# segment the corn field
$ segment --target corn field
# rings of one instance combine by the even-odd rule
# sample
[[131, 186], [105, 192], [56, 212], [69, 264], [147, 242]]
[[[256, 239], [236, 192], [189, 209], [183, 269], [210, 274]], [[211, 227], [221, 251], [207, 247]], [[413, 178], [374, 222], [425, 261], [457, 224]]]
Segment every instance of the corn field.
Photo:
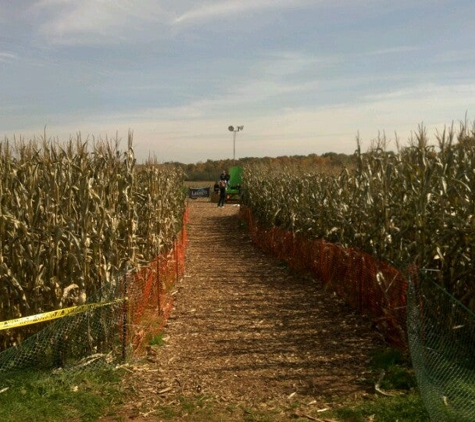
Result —
[[418, 268], [437, 269], [438, 283], [471, 309], [475, 310], [475, 290], [472, 286], [472, 277], [475, 271], [475, 130], [462, 123], [458, 131], [451, 127], [436, 135], [437, 145], [431, 146], [425, 129], [420, 126], [407, 147], [397, 146], [397, 152], [387, 151], [387, 138], [381, 136], [373, 142], [368, 152], [362, 152], [359, 139], [355, 153], [356, 168], [342, 170], [338, 175], [328, 174], [318, 169], [310, 173], [296, 172], [294, 168], [255, 165], [244, 169], [243, 180], [245, 187], [244, 203], [263, 227], [278, 227], [311, 239], [322, 239], [349, 248], [356, 248], [398, 268], [415, 264]]
[[[6, 138], [0, 145], [0, 321], [36, 314], [84, 303], [107, 285], [115, 282], [119, 274], [138, 269], [169, 248], [181, 228], [185, 206], [184, 176], [181, 170], [151, 162], [141, 166], [136, 165], [132, 142], [132, 133], [128, 133], [128, 150], [121, 152], [119, 148], [120, 140], [82, 140], [80, 135], [64, 143], [44, 138], [27, 141], [22, 139], [11, 142]], [[13, 346], [40, 329], [42, 323], [22, 329], [0, 332], [0, 350]]]

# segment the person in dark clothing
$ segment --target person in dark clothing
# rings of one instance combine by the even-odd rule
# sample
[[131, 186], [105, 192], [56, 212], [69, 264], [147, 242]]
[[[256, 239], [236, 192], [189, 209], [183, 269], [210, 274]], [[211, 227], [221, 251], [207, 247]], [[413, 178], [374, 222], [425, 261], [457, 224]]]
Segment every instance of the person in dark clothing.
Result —
[[219, 193], [219, 183], [217, 180], [214, 185], [214, 191], [215, 193]]
[[224, 205], [226, 197], [226, 184], [225, 180], [220, 180], [219, 187], [219, 195], [218, 207], [224, 207]]

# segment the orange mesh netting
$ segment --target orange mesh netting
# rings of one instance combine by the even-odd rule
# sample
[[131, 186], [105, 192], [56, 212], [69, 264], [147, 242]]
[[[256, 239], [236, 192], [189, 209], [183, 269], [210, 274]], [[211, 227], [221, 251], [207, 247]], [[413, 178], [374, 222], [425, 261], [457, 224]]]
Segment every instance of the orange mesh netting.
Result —
[[292, 232], [283, 230], [277, 227], [266, 229], [259, 226], [248, 207], [241, 206], [240, 216], [248, 225], [250, 236], [258, 246], [268, 251], [294, 268], [301, 271], [309, 272], [313, 277], [332, 289], [339, 296], [355, 309], [373, 318], [375, 326], [384, 334], [388, 342], [394, 346], [403, 348], [407, 348], [406, 321], [406, 305], [407, 281], [397, 269], [383, 262], [377, 260], [369, 254], [351, 248], [347, 248], [322, 240], [307, 239]]
[[161, 332], [173, 308], [173, 297], [175, 284], [184, 275], [185, 267], [185, 252], [187, 240], [186, 225], [188, 221], [188, 211], [186, 209], [183, 222], [183, 227], [174, 242], [173, 247], [168, 253], [157, 256], [155, 260], [135, 274], [128, 278], [126, 289], [128, 299], [126, 303], [127, 321], [127, 343], [133, 347], [133, 354], [140, 355], [148, 341]]

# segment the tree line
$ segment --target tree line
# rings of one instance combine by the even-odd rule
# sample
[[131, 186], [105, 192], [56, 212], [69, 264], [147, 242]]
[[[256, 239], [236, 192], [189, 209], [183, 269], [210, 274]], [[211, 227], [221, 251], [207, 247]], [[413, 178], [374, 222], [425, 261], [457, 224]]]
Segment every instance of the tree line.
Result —
[[177, 162], [167, 162], [166, 165], [172, 165], [180, 168], [185, 172], [185, 181], [214, 181], [218, 179], [223, 170], [227, 170], [231, 167], [236, 166], [244, 166], [254, 164], [271, 164], [287, 165], [297, 167], [303, 170], [315, 171], [316, 167], [324, 170], [328, 170], [350, 166], [354, 163], [355, 159], [354, 155], [339, 154], [330, 152], [320, 155], [315, 154], [271, 157], [247, 157], [234, 160], [230, 159], [213, 160], [201, 161], [196, 163], [188, 164]]

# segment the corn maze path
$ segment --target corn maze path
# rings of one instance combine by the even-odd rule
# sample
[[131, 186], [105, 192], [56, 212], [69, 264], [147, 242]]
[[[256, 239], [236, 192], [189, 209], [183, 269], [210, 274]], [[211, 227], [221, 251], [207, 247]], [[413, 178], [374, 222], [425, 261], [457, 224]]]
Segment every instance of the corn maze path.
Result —
[[[372, 352], [381, 345], [380, 339], [370, 327], [370, 322], [355, 313], [317, 282], [306, 276], [294, 272], [285, 265], [256, 247], [252, 242], [238, 218], [239, 206], [228, 204], [223, 208], [204, 200], [189, 201], [190, 215], [185, 275], [177, 284], [173, 311], [164, 329], [166, 345], [149, 349], [148, 360], [134, 368], [126, 383], [136, 399], [120, 409], [120, 420], [153, 421], [202, 421], [196, 411], [184, 409], [184, 403], [199, 403], [211, 409], [217, 420], [227, 421], [250, 420], [293, 420], [300, 415], [310, 416], [309, 420], [324, 420], [322, 409], [333, 408], [346, 400], [353, 400], [371, 392], [369, 362]], [[167, 418], [161, 409], [168, 408]], [[260, 419], [253, 412], [264, 416]]]

